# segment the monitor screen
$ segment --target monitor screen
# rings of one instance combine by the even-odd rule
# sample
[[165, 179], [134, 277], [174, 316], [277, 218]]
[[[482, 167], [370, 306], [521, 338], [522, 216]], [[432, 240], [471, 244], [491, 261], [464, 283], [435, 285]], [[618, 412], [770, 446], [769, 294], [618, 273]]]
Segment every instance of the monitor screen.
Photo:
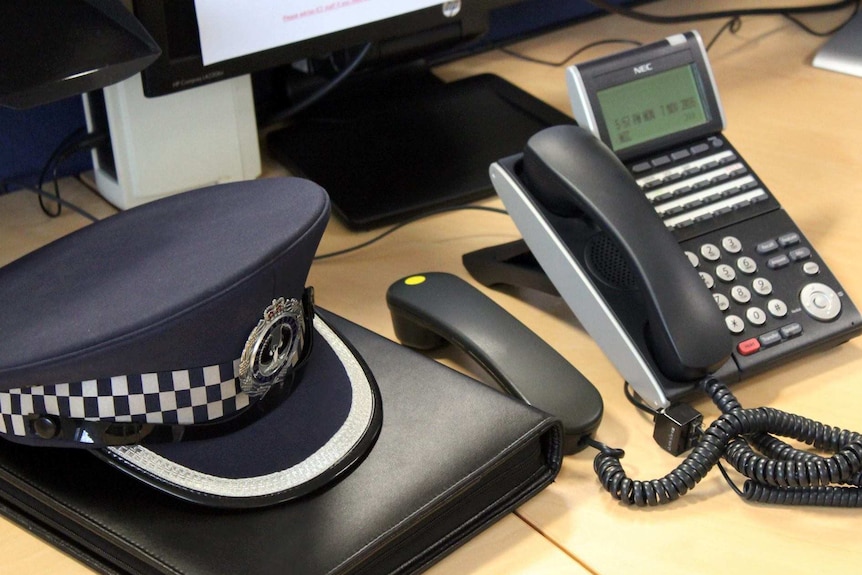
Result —
[[[134, 12], [162, 48], [163, 55], [142, 74], [145, 95], [154, 97], [244, 74], [265, 70], [314, 58], [320, 58], [370, 42], [373, 46], [366, 63], [418, 57], [476, 38], [486, 31], [491, 8], [510, 3], [506, 0], [472, 0], [449, 2], [418, 0], [395, 2], [388, 0], [308, 0], [288, 3], [259, 0], [252, 2], [176, 0], [139, 0], [134, 3]], [[234, 13], [238, 9], [241, 19]]]

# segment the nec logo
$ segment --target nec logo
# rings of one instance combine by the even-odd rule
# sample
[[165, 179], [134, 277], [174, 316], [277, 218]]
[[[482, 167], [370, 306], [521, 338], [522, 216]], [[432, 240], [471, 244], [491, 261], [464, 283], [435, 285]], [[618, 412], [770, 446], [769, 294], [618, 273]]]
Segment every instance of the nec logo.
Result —
[[633, 72], [636, 74], [641, 74], [647, 72], [652, 71], [652, 63], [647, 63], [633, 68]]

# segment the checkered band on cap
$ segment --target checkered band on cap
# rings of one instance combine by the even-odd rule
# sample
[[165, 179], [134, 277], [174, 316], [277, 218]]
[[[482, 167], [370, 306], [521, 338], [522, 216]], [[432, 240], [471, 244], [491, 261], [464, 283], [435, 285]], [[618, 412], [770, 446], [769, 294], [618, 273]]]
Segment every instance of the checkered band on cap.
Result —
[[32, 416], [51, 415], [65, 418], [123, 423], [129, 422], [188, 425], [207, 422], [243, 409], [250, 404], [250, 397], [240, 390], [239, 378], [239, 360], [229, 363], [193, 369], [134, 375], [126, 375], [78, 382], [29, 387], [0, 392], [0, 433], [27, 436], [27, 422]]

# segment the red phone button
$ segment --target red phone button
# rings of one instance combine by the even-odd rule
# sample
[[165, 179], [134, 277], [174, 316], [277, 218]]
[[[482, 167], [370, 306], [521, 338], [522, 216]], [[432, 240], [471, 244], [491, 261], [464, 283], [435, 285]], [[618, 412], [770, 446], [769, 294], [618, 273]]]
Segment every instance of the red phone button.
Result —
[[760, 343], [757, 338], [750, 338], [752, 339], [745, 340], [741, 342], [737, 345], [737, 349], [739, 353], [745, 356], [751, 355], [757, 352], [761, 347]]

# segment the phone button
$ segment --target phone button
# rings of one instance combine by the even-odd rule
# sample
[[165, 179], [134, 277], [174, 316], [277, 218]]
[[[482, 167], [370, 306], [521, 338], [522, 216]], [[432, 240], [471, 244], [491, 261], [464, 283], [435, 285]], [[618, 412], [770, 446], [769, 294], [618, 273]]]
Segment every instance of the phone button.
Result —
[[767, 262], [767, 266], [771, 269], [780, 269], [785, 267], [790, 264], [790, 259], [786, 255], [782, 254], [770, 258]]
[[754, 274], [757, 270], [757, 265], [755, 261], [751, 258], [747, 256], [742, 256], [737, 261], [737, 268], [744, 273], [749, 274]]
[[763, 296], [767, 296], [771, 294], [773, 290], [772, 284], [767, 278], [757, 277], [752, 283], [753, 288], [759, 295]]
[[814, 318], [821, 321], [830, 321], [839, 315], [841, 308], [841, 303], [836, 292], [826, 285], [819, 283], [811, 283], [802, 288], [800, 295], [800, 300], [806, 312]]
[[790, 232], [782, 235], [778, 238], [778, 242], [782, 247], [786, 247], [794, 245], [800, 242], [800, 235], [794, 232]]
[[736, 274], [733, 268], [726, 264], [719, 264], [716, 268], [715, 272], [718, 278], [725, 282], [733, 282], [736, 278]]
[[708, 244], [703, 245], [700, 250], [701, 255], [706, 259], [710, 261], [717, 261], [721, 255], [718, 247], [713, 244]]
[[694, 155], [700, 154], [705, 152], [709, 150], [709, 145], [705, 143], [701, 143], [695, 145], [690, 148], [690, 152]]
[[805, 247], [800, 247], [792, 250], [788, 253], [791, 260], [795, 262], [797, 261], [806, 260], [811, 257], [811, 253], [809, 248]]
[[779, 331], [783, 339], [790, 339], [797, 336], [801, 335], [803, 331], [802, 326], [798, 323], [795, 322], [782, 327], [781, 327]]
[[671, 159], [668, 155], [664, 155], [651, 159], [650, 162], [652, 166], [657, 168], [671, 163]]
[[737, 285], [731, 289], [731, 296], [736, 302], [740, 304], [744, 304], [748, 303], [751, 299], [751, 293], [746, 287]]
[[744, 324], [743, 320], [739, 317], [735, 315], [728, 315], [725, 320], [727, 327], [732, 333], [737, 334], [742, 333], [744, 329]]
[[758, 339], [762, 348], [768, 348], [780, 343], [784, 340], [778, 330], [774, 330], [761, 335]]
[[700, 264], [699, 259], [693, 252], [689, 251], [685, 251], [685, 254], [687, 257], [692, 266], [695, 268], [699, 267]]
[[810, 276], [814, 276], [818, 275], [820, 271], [820, 267], [818, 263], [811, 261], [807, 261], [803, 266], [803, 271], [806, 275]]
[[755, 307], [751, 307], [746, 310], [746, 317], [751, 324], [758, 326], [765, 324], [767, 318], [765, 312], [759, 308]]
[[761, 346], [760, 341], [756, 338], [750, 338], [752, 339], [745, 340], [741, 342], [737, 345], [737, 349], [740, 354], [744, 356], [751, 355], [755, 353], [760, 350]]
[[771, 299], [767, 304], [767, 308], [772, 315], [777, 318], [781, 318], [786, 316], [788, 312], [787, 306], [782, 300], [778, 299]]
[[766, 241], [762, 242], [756, 246], [756, 250], [758, 254], [764, 255], [775, 251], [779, 249], [778, 241], [771, 239]]
[[732, 236], [727, 236], [722, 239], [722, 247], [730, 253], [734, 254], [739, 253], [742, 249], [742, 245], [740, 241], [736, 237]]

